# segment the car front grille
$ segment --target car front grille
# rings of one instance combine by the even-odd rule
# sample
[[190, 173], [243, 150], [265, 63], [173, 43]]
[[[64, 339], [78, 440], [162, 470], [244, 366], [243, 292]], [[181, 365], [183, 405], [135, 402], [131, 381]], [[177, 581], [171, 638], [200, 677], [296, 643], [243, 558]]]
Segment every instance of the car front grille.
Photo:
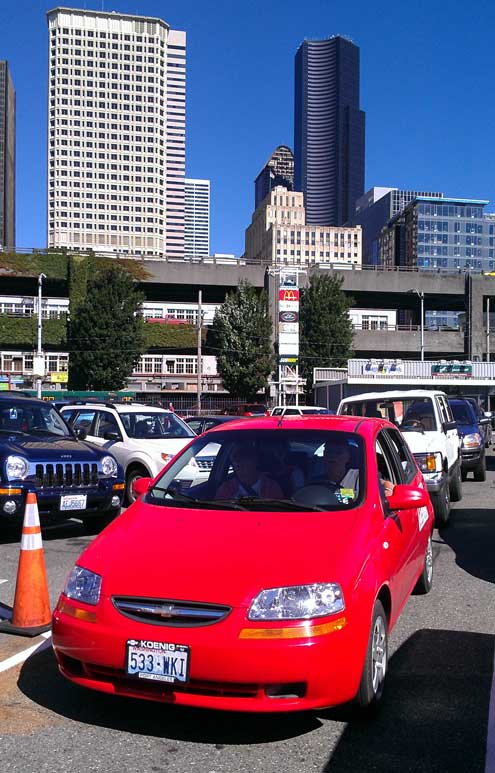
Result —
[[35, 483], [38, 488], [74, 488], [87, 487], [98, 483], [98, 463], [40, 463], [35, 465]]
[[209, 625], [219, 622], [227, 617], [232, 608], [226, 606], [202, 603], [162, 599], [127, 597], [113, 597], [112, 600], [115, 607], [121, 614], [138, 621], [156, 625], [182, 627], [193, 627]]
[[206, 459], [196, 458], [196, 461], [198, 465], [199, 469], [206, 470], [211, 470], [213, 466], [214, 460], [212, 459]]

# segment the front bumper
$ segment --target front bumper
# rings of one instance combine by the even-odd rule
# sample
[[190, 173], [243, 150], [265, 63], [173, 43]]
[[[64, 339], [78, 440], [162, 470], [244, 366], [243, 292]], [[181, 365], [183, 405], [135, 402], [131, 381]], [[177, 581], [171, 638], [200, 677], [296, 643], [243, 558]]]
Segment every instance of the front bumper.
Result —
[[429, 494], [436, 494], [442, 491], [446, 484], [447, 480], [445, 473], [441, 472], [435, 472], [433, 473], [423, 473], [423, 475], [426, 485]]
[[[61, 673], [70, 680], [82, 686], [108, 693], [168, 703], [215, 709], [251, 712], [284, 712], [332, 706], [351, 700], [357, 692], [364, 662], [369, 631], [366, 626], [353, 624], [344, 613], [315, 621], [315, 627], [333, 619], [344, 621], [327, 634], [297, 638], [257, 639], [239, 638], [241, 628], [257, 627], [245, 620], [245, 610], [235, 609], [221, 623], [199, 627], [179, 628], [132, 621], [119, 614], [109, 599], [102, 599], [97, 608], [74, 602], [62, 596], [53, 615], [53, 646]], [[174, 685], [128, 676], [125, 671], [126, 642], [131, 638], [190, 645], [190, 669], [188, 684]], [[85, 613], [96, 616], [94, 622], [78, 618]]]
[[463, 470], [473, 470], [479, 463], [484, 458], [485, 452], [483, 446], [478, 448], [468, 449], [461, 448], [461, 466]]
[[[98, 480], [96, 485], [74, 488], [64, 487], [40, 488], [35, 486], [30, 482], [13, 482], [9, 485], [1, 484], [0, 489], [0, 520], [7, 520], [11, 522], [22, 520], [24, 513], [26, 496], [28, 492], [34, 492], [37, 497], [38, 509], [41, 520], [63, 520], [74, 517], [87, 517], [118, 509], [121, 505], [124, 492], [123, 481], [116, 478]], [[64, 511], [60, 510], [61, 496], [79, 494], [87, 496], [86, 508], [82, 510], [70, 510]], [[14, 503], [15, 509], [13, 510], [10, 503]], [[114, 497], [118, 497], [118, 506]], [[8, 508], [3, 507], [9, 502]]]

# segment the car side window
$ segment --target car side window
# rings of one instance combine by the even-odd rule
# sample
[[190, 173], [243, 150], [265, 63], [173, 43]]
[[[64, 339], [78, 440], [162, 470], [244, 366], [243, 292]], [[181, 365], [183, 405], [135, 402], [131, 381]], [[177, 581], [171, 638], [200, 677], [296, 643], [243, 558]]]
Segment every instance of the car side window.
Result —
[[442, 396], [437, 396], [436, 400], [439, 408], [442, 424], [452, 420], [452, 418], [449, 418], [450, 412], [450, 408]]
[[72, 425], [74, 429], [84, 429], [88, 435], [94, 435], [94, 423], [96, 412], [95, 410], [80, 410], [74, 420]]
[[215, 420], [211, 420], [204, 423], [203, 432], [204, 432], [216, 426], [217, 426], [217, 422]]
[[111, 413], [103, 411], [98, 411], [97, 414], [98, 419], [95, 434], [96, 437], [105, 438], [106, 433], [111, 432], [121, 434], [117, 422], [115, 418]]
[[202, 420], [198, 419], [194, 419], [196, 420], [189, 421], [187, 422], [190, 428], [197, 434], [201, 434], [201, 432]]
[[77, 413], [78, 412], [74, 409], [75, 410], [65, 410], [61, 412], [61, 414], [65, 421], [71, 426], [73, 426], [73, 423]]
[[384, 434], [394, 452], [399, 460], [402, 473], [402, 482], [407, 483], [411, 483], [414, 479], [417, 472], [416, 466], [410, 451], [401, 434], [395, 430], [384, 430]]

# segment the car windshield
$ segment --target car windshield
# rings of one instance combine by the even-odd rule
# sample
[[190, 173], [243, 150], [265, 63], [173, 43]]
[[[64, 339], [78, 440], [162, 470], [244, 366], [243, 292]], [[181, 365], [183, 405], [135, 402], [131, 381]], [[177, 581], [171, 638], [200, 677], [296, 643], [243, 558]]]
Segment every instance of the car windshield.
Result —
[[455, 421], [459, 424], [464, 425], [472, 425], [476, 423], [476, 419], [472, 414], [470, 408], [467, 404], [463, 403], [458, 403], [450, 402], [450, 404]]
[[176, 459], [148, 492], [147, 502], [169, 506], [235, 509], [294, 511], [351, 509], [360, 503], [364, 490], [365, 469], [363, 443], [357, 434], [326, 430], [286, 429], [278, 428], [274, 430], [247, 430], [215, 431], [199, 438], [181, 454]]
[[362, 400], [358, 400], [345, 404], [342, 411], [343, 415], [351, 415], [386, 419], [392, 422], [403, 431], [434, 431], [436, 427], [436, 422], [433, 403], [431, 398], [399, 397], [395, 399], [389, 398], [377, 398]]
[[55, 408], [49, 403], [38, 403], [24, 402], [1, 398], [0, 407], [0, 431], [16, 434], [34, 434], [55, 435], [61, 437], [74, 437], [63, 419]]
[[196, 436], [193, 430], [184, 422], [172, 413], [162, 412], [141, 411], [137, 412], [125, 412], [119, 414], [127, 434], [130, 438], [143, 439], [184, 438]]

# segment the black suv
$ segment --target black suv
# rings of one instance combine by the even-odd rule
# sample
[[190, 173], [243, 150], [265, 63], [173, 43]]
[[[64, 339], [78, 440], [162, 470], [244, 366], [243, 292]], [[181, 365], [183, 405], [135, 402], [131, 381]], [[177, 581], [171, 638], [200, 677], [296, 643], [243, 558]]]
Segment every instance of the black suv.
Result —
[[84, 430], [74, 433], [50, 402], [5, 393], [0, 396], [0, 525], [22, 523], [26, 493], [32, 491], [36, 492], [41, 522], [58, 521], [73, 517], [80, 518], [89, 530], [99, 529], [119, 513], [124, 489], [123, 471], [112, 455], [85, 440]]

